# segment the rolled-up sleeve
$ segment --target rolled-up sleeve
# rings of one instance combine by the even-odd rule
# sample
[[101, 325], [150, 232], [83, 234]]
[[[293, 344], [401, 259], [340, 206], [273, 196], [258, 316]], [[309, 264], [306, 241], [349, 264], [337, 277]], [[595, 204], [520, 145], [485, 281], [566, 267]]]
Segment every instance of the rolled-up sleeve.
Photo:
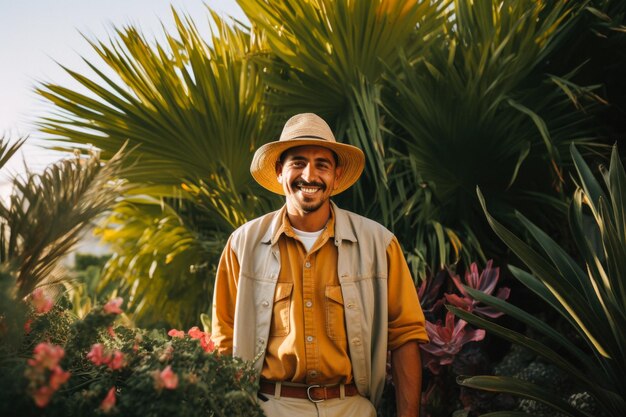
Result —
[[425, 327], [425, 318], [419, 302], [416, 289], [403, 253], [395, 236], [387, 248], [388, 274], [388, 350], [394, 350], [406, 343], [413, 340], [426, 344], [429, 340]]
[[225, 247], [220, 259], [217, 270], [213, 300], [211, 327], [211, 339], [216, 345], [219, 352], [225, 354], [232, 354], [233, 346], [233, 337], [235, 306], [237, 294], [237, 288], [240, 266], [237, 258], [231, 247], [230, 239]]

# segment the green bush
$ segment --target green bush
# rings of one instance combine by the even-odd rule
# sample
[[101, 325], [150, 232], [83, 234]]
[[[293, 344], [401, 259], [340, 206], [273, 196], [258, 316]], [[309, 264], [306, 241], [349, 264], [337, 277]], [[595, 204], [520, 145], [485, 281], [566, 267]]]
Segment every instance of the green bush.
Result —
[[[147, 330], [116, 325], [121, 309], [122, 298], [113, 299], [103, 306], [96, 306], [82, 319], [76, 319], [65, 300], [53, 306], [50, 298], [40, 290], [28, 297], [28, 303], [16, 302], [9, 291], [2, 291], [0, 315], [0, 416], [92, 416], [106, 414], [125, 416], [263, 416], [262, 412], [256, 401], [257, 387], [254, 370], [250, 364], [229, 356], [223, 356], [214, 350], [208, 334], [195, 327], [186, 332], [171, 330], [167, 336], [163, 330]], [[1, 282], [9, 282], [8, 276], [4, 273]], [[9, 310], [9, 306], [19, 306]]]

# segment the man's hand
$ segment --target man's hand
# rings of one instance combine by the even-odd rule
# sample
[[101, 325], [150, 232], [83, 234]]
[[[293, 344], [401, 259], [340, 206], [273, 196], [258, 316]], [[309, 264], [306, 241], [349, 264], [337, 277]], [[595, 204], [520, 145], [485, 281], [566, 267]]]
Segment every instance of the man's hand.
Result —
[[415, 341], [409, 341], [391, 352], [391, 357], [392, 375], [395, 386], [396, 394], [397, 417], [419, 417], [422, 377], [421, 357], [418, 343]]

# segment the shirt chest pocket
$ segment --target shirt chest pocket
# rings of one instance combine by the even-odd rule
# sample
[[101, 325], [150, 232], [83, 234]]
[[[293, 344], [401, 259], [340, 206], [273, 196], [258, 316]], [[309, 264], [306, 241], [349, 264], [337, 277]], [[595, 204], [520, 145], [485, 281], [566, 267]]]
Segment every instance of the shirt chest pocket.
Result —
[[346, 340], [346, 334], [344, 316], [344, 303], [341, 288], [341, 286], [326, 286], [325, 290], [326, 316], [326, 324], [327, 334], [330, 339], [336, 341]]
[[274, 297], [272, 320], [272, 323], [270, 333], [270, 337], [285, 336], [289, 334], [290, 326], [290, 315], [291, 299], [293, 284], [291, 283], [282, 283], [278, 282], [276, 286]]

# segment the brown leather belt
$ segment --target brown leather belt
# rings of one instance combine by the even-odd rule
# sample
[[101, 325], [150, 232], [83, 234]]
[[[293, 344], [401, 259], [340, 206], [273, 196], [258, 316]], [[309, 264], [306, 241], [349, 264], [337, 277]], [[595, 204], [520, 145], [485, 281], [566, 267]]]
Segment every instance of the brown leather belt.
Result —
[[[325, 386], [321, 385], [298, 386], [281, 384], [280, 391], [280, 396], [292, 398], [307, 399], [313, 402], [320, 402], [326, 400], [333, 399], [341, 397], [341, 390], [340, 385]], [[275, 395], [276, 389], [276, 385], [273, 381], [261, 380], [259, 392], [265, 394]], [[344, 390], [345, 396], [351, 396], [358, 395], [358, 391], [355, 385], [351, 383], [352, 384], [344, 384]]]

